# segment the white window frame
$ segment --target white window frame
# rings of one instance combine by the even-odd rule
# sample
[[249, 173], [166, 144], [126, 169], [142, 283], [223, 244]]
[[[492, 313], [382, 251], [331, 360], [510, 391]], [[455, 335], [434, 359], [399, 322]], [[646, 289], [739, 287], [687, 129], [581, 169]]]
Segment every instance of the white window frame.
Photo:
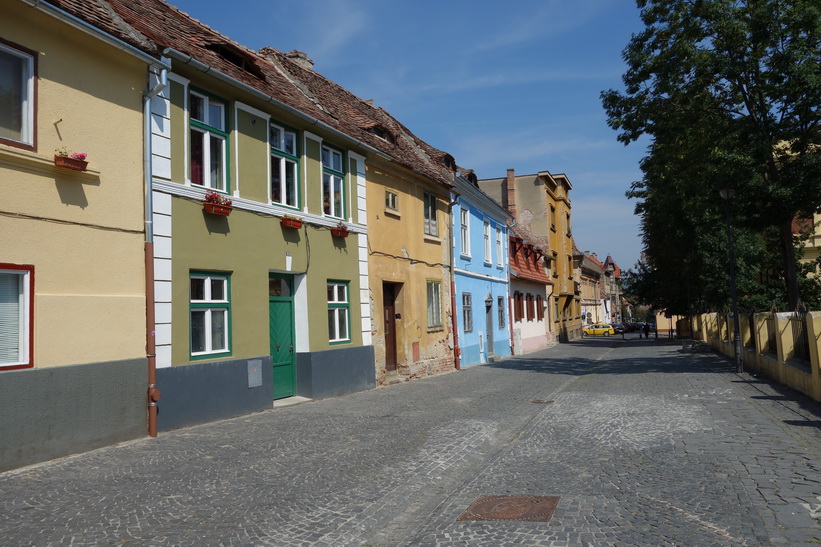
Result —
[[437, 200], [435, 196], [425, 191], [423, 195], [424, 217], [424, 233], [431, 236], [438, 237], [437, 207], [436, 204]]
[[390, 190], [385, 191], [386, 202], [385, 207], [390, 210], [394, 211], [398, 211], [398, 194]]
[[20, 125], [19, 132], [19, 138], [8, 136], [0, 136], [0, 141], [15, 144], [20, 144], [30, 147], [34, 147], [34, 136], [35, 132], [34, 115], [35, 91], [35, 57], [30, 54], [0, 42], [0, 51], [23, 61], [20, 77], [20, 90], [21, 94], [19, 106]]
[[[349, 290], [349, 282], [341, 281], [332, 281], [328, 280], [327, 285], [329, 328], [329, 342], [333, 343], [350, 342], [350, 313]], [[344, 316], [344, 329], [341, 320]]]
[[[8, 368], [23, 368], [32, 366], [32, 349], [31, 345], [33, 302], [32, 293], [33, 267], [9, 268], [0, 266], [0, 275], [17, 277], [17, 283], [12, 282], [6, 287], [0, 286], [0, 319], [0, 344], [5, 340], [8, 345], [6, 350], [0, 349], [0, 370]], [[7, 321], [13, 315], [17, 316], [17, 321]], [[13, 360], [10, 356], [16, 348], [16, 355]], [[2, 357], [4, 352], [8, 352], [8, 356]], [[16, 288], [10, 287], [16, 284]]]
[[472, 332], [473, 330], [472, 296], [471, 293], [462, 293], [462, 302], [463, 322], [463, 326], [464, 332]]
[[[189, 90], [188, 104], [189, 122], [189, 151], [188, 155], [189, 177], [192, 185], [227, 193], [229, 192], [229, 179], [228, 172], [229, 160], [228, 133], [226, 126], [227, 103], [193, 90]], [[192, 161], [194, 138], [193, 132], [201, 135], [202, 143], [202, 184], [194, 181]], [[220, 142], [220, 173], [219, 180], [214, 181], [211, 176], [211, 146], [212, 140]], [[191, 97], [204, 101], [203, 114], [203, 119], [195, 118], [192, 113]], [[212, 108], [218, 109], [218, 114], [212, 111]]]
[[469, 229], [470, 221], [470, 213], [469, 209], [463, 206], [460, 210], [460, 226], [461, 248], [461, 254], [467, 257], [471, 257], [470, 240], [470, 233]]
[[442, 281], [438, 280], [428, 280], [426, 284], [427, 318], [427, 325], [428, 329], [437, 329], [442, 328], [442, 313], [441, 290]]
[[[269, 123], [269, 142], [271, 150], [270, 164], [271, 169], [270, 194], [271, 203], [297, 209], [300, 205], [299, 162], [299, 157], [297, 153], [297, 133], [282, 126], [274, 123]], [[274, 183], [275, 173], [279, 178], [279, 192], [281, 197], [280, 201], [274, 200], [275, 181]], [[288, 192], [288, 173], [289, 169], [292, 177], [291, 191], [294, 202], [288, 202], [287, 198]]]
[[504, 251], [502, 232], [501, 228], [497, 226], [495, 231], [496, 233], [496, 239], [497, 261], [497, 265], [500, 269], [503, 267]]
[[484, 260], [485, 264], [492, 264], [492, 250], [490, 237], [491, 229], [490, 223], [488, 220], [484, 220], [483, 225], [484, 251]]
[[[342, 152], [332, 148], [323, 145], [321, 151], [321, 161], [323, 168], [323, 188], [322, 197], [323, 201], [322, 208], [324, 215], [334, 218], [344, 219], [345, 213], [345, 202], [344, 179], [343, 156]], [[337, 199], [338, 201], [338, 211], [337, 208]]]
[[[189, 277], [189, 338], [191, 357], [209, 356], [217, 354], [227, 354], [231, 352], [230, 293], [230, 275], [226, 274], [191, 273]], [[203, 351], [194, 351], [194, 314], [203, 314]], [[224, 347], [214, 347], [215, 340], [213, 336], [214, 318], [218, 315], [222, 315], [224, 330]], [[191, 284], [194, 279], [203, 280], [203, 298], [195, 300], [191, 292]], [[212, 285], [213, 281], [223, 281], [223, 298], [212, 298]]]

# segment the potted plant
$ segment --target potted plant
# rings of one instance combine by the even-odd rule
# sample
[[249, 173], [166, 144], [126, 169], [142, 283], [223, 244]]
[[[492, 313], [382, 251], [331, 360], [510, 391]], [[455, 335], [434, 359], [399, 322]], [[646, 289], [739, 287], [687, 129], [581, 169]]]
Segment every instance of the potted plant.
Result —
[[65, 147], [55, 150], [54, 161], [55, 166], [62, 167], [78, 171], [86, 171], [88, 165], [86, 153], [69, 153]]
[[232, 205], [232, 200], [223, 195], [213, 191], [206, 193], [203, 204], [203, 208], [207, 213], [224, 216], [228, 216], [231, 212], [233, 208]]
[[283, 227], [297, 229], [301, 228], [303, 221], [300, 219], [290, 216], [285, 216], [281, 217], [281, 223]]
[[348, 236], [350, 232], [347, 226], [340, 221], [337, 226], [331, 228], [332, 235], [336, 237], [340, 237], [344, 238]]

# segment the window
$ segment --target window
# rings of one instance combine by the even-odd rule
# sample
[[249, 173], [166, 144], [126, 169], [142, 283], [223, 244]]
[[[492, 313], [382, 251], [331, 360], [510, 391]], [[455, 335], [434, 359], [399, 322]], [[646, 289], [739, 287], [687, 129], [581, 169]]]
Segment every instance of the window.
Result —
[[441, 281], [427, 281], [427, 328], [436, 328], [442, 326], [441, 301]]
[[473, 328], [472, 300], [472, 295], [469, 293], [462, 293], [462, 306], [463, 320], [464, 332], [472, 332]]
[[522, 321], [524, 314], [524, 309], [523, 294], [517, 290], [514, 294], [514, 321]]
[[438, 236], [437, 212], [436, 201], [436, 197], [426, 192], [424, 194], [424, 233], [433, 236]]
[[491, 229], [489, 221], [485, 220], [483, 228], [484, 246], [484, 262], [489, 265], [492, 261], [492, 254], [490, 234], [491, 234]]
[[323, 145], [322, 150], [323, 180], [323, 211], [325, 215], [337, 218], [344, 218], [343, 179], [342, 153]]
[[191, 274], [190, 279], [190, 310], [191, 356], [204, 356], [229, 352], [230, 306], [229, 275], [207, 274]]
[[461, 254], [464, 256], [470, 256], [470, 248], [469, 225], [469, 210], [463, 206], [460, 210], [460, 226], [461, 248]]
[[544, 298], [540, 295], [536, 295], [536, 316], [537, 320], [542, 321], [544, 318]]
[[554, 297], [554, 322], [558, 322], [559, 320], [559, 306], [558, 297]]
[[336, 282], [328, 281], [327, 286], [328, 312], [329, 342], [344, 342], [350, 340], [349, 329], [349, 313], [348, 282]]
[[505, 328], [506, 318], [506, 314], [505, 297], [497, 297], [498, 317], [498, 328], [501, 329]]
[[296, 133], [271, 123], [269, 127], [269, 137], [271, 149], [271, 202], [295, 208], [299, 208], [297, 142]]
[[201, 94], [191, 91], [189, 95], [190, 141], [190, 175], [192, 184], [228, 193], [228, 164], [227, 151], [226, 112], [225, 103]]
[[551, 230], [555, 231], [556, 230], [555, 221], [556, 211], [555, 206], [551, 205], [550, 206], [550, 213], [549, 217], [550, 225]]
[[33, 52], [19, 50], [0, 43], [0, 98], [0, 140], [13, 145], [24, 145], [28, 148], [34, 146], [35, 57]]
[[532, 294], [528, 293], [526, 296], [526, 311], [527, 321], [532, 321], [534, 318], [534, 299]]
[[33, 322], [32, 312], [33, 304], [33, 267], [4, 264], [0, 264], [0, 369], [13, 368], [27, 368], [33, 365], [31, 355], [32, 350]]
[[386, 190], [385, 195], [385, 207], [394, 211], [398, 210], [398, 195], [394, 192]]
[[572, 236], [570, 213], [566, 213], [566, 230], [567, 236]]
[[497, 227], [496, 230], [496, 242], [497, 262], [497, 266], [501, 268], [503, 265], [504, 254], [503, 243], [502, 232], [501, 228]]

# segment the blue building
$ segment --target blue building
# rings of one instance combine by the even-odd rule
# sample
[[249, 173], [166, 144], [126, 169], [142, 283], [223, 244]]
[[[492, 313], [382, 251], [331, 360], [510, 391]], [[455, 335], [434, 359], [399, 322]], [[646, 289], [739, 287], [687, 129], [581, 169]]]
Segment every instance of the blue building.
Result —
[[476, 175], [471, 172], [463, 172], [455, 177], [452, 201], [454, 205], [452, 211], [453, 235], [454, 293], [455, 304], [453, 311], [457, 318], [458, 330], [457, 349], [462, 367], [493, 360], [498, 357], [511, 355], [510, 322], [508, 309], [509, 297], [508, 222], [512, 221], [512, 216], [478, 187]]

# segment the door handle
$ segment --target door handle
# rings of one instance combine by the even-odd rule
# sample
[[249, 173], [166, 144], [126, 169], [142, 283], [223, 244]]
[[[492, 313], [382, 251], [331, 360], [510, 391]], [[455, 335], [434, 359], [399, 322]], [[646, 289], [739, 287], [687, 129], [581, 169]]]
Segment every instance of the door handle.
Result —
[[290, 345], [289, 348], [289, 352], [292, 356], [293, 354], [293, 345]]

